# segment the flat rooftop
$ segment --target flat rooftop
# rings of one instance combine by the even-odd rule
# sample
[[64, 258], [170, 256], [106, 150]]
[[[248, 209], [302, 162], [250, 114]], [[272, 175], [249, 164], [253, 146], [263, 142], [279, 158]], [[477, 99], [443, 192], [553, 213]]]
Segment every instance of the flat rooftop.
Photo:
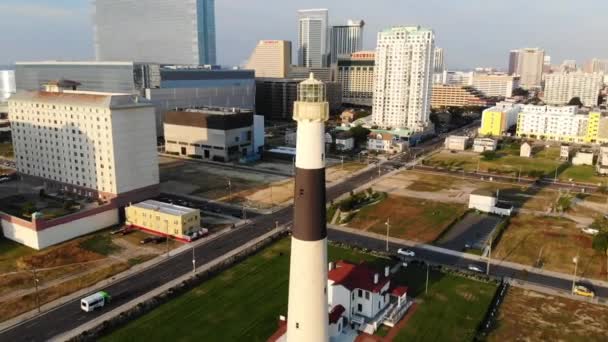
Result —
[[196, 212], [200, 210], [191, 208], [180, 206], [168, 203], [161, 202], [154, 200], [148, 200], [141, 202], [131, 205], [135, 207], [156, 211], [175, 216], [181, 216], [189, 213]]

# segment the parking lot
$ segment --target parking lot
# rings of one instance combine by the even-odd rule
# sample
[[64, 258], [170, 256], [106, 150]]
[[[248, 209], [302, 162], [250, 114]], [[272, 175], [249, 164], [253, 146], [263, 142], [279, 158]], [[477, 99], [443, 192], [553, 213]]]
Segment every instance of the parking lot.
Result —
[[448, 232], [438, 241], [437, 245], [441, 247], [457, 251], [470, 250], [478, 250], [482, 251], [488, 243], [491, 234], [498, 225], [503, 219], [502, 217], [484, 214], [478, 214], [474, 212], [469, 212], [458, 222], [452, 226]]

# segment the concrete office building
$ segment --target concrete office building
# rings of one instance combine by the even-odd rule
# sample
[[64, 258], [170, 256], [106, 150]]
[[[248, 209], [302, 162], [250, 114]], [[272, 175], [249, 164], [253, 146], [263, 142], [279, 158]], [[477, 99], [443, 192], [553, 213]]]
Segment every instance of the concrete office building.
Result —
[[520, 77], [497, 73], [473, 73], [472, 82], [472, 86], [476, 89], [480, 91], [485, 95], [489, 97], [499, 97], [510, 98], [512, 95], [512, 91], [519, 86], [519, 78]]
[[380, 126], [398, 128], [405, 127], [415, 132], [425, 131], [429, 126], [429, 118], [432, 88], [432, 75], [434, 52], [434, 34], [432, 30], [418, 26], [396, 27], [387, 29], [379, 33], [375, 59], [374, 90], [372, 121]]
[[529, 138], [544, 139], [557, 141], [581, 143], [586, 142], [584, 138], [587, 134], [587, 130], [589, 123], [589, 117], [587, 114], [580, 112], [577, 106], [545, 106], [525, 105], [521, 107], [518, 117], [516, 136], [524, 138]]
[[375, 53], [374, 51], [360, 51], [347, 56], [342, 56], [338, 59], [336, 67], [335, 65], [337, 82], [341, 84], [342, 94], [342, 102], [347, 104], [358, 105], [371, 106], [373, 102]]
[[562, 105], [566, 104], [574, 97], [579, 97], [584, 106], [593, 107], [598, 105], [598, 97], [603, 86], [603, 81], [604, 75], [600, 73], [565, 72], [561, 73], [556, 73], [545, 75], [544, 102], [550, 105]]
[[154, 106], [129, 94], [120, 94], [74, 91], [75, 82], [55, 82], [50, 84], [45, 91], [19, 91], [9, 99], [9, 117], [12, 123], [13, 143], [17, 170], [22, 176], [43, 180], [47, 192], [60, 191], [76, 193], [82, 196], [100, 199], [104, 204], [71, 215], [48, 220], [33, 215], [31, 221], [1, 213], [3, 233], [5, 237], [37, 249], [44, 248], [118, 223], [118, 208], [132, 201], [138, 201], [158, 195], [159, 171], [154, 132]]
[[460, 107], [466, 107], [475, 106], [486, 107], [493, 104], [491, 100], [486, 97], [483, 93], [473, 87], [465, 86], [457, 86], [434, 84], [432, 88], [431, 108]]
[[163, 116], [166, 111], [178, 108], [201, 106], [223, 106], [253, 109], [255, 98], [255, 79], [253, 70], [239, 70], [223, 69], [199, 66], [179, 66], [126, 62], [63, 62], [50, 61], [46, 62], [16, 62], [16, 89], [21, 90], [39, 90], [42, 84], [52, 80], [63, 79], [78, 81], [80, 90], [89, 91], [137, 94], [148, 99], [156, 107], [156, 130], [158, 137], [163, 135]]
[[215, 0], [193, 0], [189, 1], [177, 0], [95, 0], [93, 16], [96, 58], [100, 61], [115, 61], [134, 60], [143, 62], [192, 65], [216, 64]]
[[[256, 92], [255, 109], [256, 113], [262, 115], [268, 120], [291, 120], [293, 109], [293, 105], [297, 97], [297, 85], [303, 80], [290, 78], [286, 79], [266, 78], [256, 80]], [[334, 112], [338, 110], [342, 103], [342, 91], [340, 82], [327, 82], [325, 85], [330, 112]]]
[[471, 86], [473, 83], [473, 72], [453, 71], [444, 70], [442, 73], [435, 73], [433, 77], [433, 84], [455, 85], [462, 86]]
[[520, 78], [520, 86], [527, 89], [536, 88], [540, 88], [543, 74], [544, 58], [545, 54], [544, 50], [537, 48], [526, 48], [524, 49], [520, 49], [518, 55], [517, 70], [517, 74]]
[[317, 68], [322, 67], [327, 67], [329, 64], [329, 48], [328, 9], [308, 9], [298, 11], [298, 44], [297, 48], [298, 54], [298, 65], [300, 66]]
[[15, 80], [15, 75], [14, 70], [0, 70], [0, 103], [5, 101], [16, 91]]
[[365, 24], [363, 20], [353, 20], [349, 19], [346, 25], [332, 26], [331, 29], [330, 46], [331, 64], [335, 64], [340, 56], [345, 55], [349, 55], [355, 52], [363, 50], [363, 28]]
[[443, 48], [436, 47], [434, 51], [434, 63], [433, 72], [436, 73], [442, 73], [444, 72], [446, 68], [445, 67], [444, 52]]
[[261, 40], [258, 43], [244, 68], [255, 71], [255, 77], [262, 78], [286, 78], [291, 64], [291, 42], [284, 40]]
[[234, 108], [194, 108], [184, 110], [170, 111], [166, 113], [164, 125], [165, 133], [165, 151], [168, 153], [221, 162], [234, 161], [250, 157], [258, 153], [261, 146], [256, 144], [254, 140], [256, 130], [264, 131], [263, 122], [261, 127], [255, 127], [253, 111]]
[[512, 50], [509, 52], [508, 73], [510, 75], [517, 75], [518, 71], [519, 51], [520, 50]]

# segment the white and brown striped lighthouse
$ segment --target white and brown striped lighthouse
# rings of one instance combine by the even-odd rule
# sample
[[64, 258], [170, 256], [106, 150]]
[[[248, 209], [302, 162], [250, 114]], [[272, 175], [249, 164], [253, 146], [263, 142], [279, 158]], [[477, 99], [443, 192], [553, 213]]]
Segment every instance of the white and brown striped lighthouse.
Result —
[[309, 78], [298, 85], [298, 98], [294, 105], [294, 118], [297, 122], [297, 129], [294, 207], [294, 223], [292, 231], [287, 328], [287, 342], [313, 342], [329, 341], [328, 331], [327, 270], [327, 246], [325, 176], [325, 122], [328, 118], [329, 110], [325, 95], [325, 84], [315, 79], [312, 73]]

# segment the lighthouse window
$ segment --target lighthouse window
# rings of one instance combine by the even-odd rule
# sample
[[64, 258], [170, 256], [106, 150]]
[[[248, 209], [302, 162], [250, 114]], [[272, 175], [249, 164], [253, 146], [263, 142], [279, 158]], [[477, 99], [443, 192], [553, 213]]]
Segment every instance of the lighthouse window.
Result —
[[299, 191], [299, 195], [302, 196], [304, 195], [304, 189], [300, 189]]
[[299, 324], [300, 323], [296, 322], [296, 329], [299, 329]]

